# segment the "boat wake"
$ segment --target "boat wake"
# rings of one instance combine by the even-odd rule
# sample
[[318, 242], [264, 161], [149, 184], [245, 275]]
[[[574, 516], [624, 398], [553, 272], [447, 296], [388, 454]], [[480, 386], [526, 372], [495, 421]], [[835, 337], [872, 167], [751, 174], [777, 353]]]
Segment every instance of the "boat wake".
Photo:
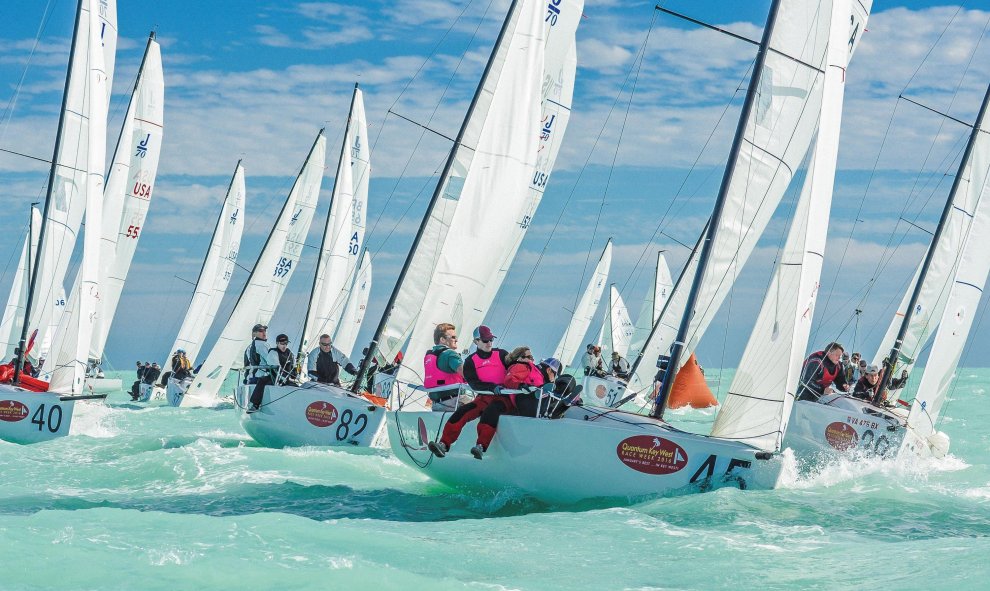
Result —
[[898, 482], [924, 482], [933, 473], [960, 471], [969, 467], [965, 461], [951, 454], [941, 459], [930, 458], [922, 458], [909, 454], [896, 458], [885, 459], [872, 455], [857, 455], [839, 458], [831, 458], [808, 464], [799, 464], [789, 449], [785, 453], [785, 469], [778, 483], [779, 488], [792, 489], [805, 489], [826, 488], [853, 481], [860, 480], [873, 476], [879, 476], [883, 479]]
[[70, 435], [83, 435], [98, 438], [109, 438], [120, 434], [117, 424], [117, 416], [123, 411], [101, 402], [83, 401], [75, 404], [70, 431]]

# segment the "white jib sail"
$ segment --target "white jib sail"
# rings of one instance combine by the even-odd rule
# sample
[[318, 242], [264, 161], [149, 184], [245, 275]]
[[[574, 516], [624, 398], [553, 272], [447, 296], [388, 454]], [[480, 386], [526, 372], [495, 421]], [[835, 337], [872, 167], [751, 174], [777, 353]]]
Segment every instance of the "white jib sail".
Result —
[[104, 198], [104, 224], [100, 265], [101, 311], [98, 317], [98, 330], [94, 330], [90, 354], [90, 359], [101, 360], [108, 335], [132, 260], [140, 237], [143, 232], [153, 190], [161, 151], [163, 128], [164, 82], [159, 44], [152, 38], [148, 42], [140, 74], [135, 86], [111, 167]]
[[234, 272], [244, 226], [244, 212], [246, 193], [243, 166], [238, 162], [223, 203], [196, 285], [193, 296], [173, 346], [169, 351], [170, 355], [181, 347], [194, 367], [203, 341], [212, 324]]
[[[827, 41], [831, 17], [831, 3], [802, 0], [783, 0], [780, 5], [763, 70], [752, 75], [759, 75], [758, 97], [745, 126], [745, 133], [734, 168], [726, 171], [727, 195], [711, 249], [711, 259], [699, 286], [698, 307], [691, 312], [691, 322], [680, 360], [686, 363], [758, 242], [809, 147], [816, 130], [821, 105]], [[668, 352], [677, 333], [691, 287], [690, 282], [682, 282], [672, 294], [652, 338], [643, 347], [643, 360], [637, 369], [634, 388], [640, 389], [652, 383], [657, 357]], [[686, 277], [694, 277], [699, 252], [695, 251], [685, 268]]]
[[371, 171], [367, 125], [362, 92], [356, 87], [337, 169], [318, 267], [304, 335], [301, 350], [306, 354], [311, 348], [320, 334], [334, 335], [340, 321], [353, 283], [364, 241], [369, 183]]
[[[975, 122], [981, 131], [976, 139], [968, 161], [963, 168], [955, 193], [951, 195], [952, 209], [944, 226], [938, 243], [929, 247], [936, 249], [923, 284], [922, 289], [901, 346], [898, 370], [905, 369], [912, 372], [914, 363], [936, 329], [945, 309], [953, 279], [962, 256], [963, 246], [985, 187], [990, 165], [990, 123], [985, 118]], [[874, 358], [877, 365], [882, 367], [882, 361], [890, 354], [917, 281], [917, 273], [902, 299]]]
[[502, 240], [508, 245], [498, 254], [501, 262], [493, 269], [494, 275], [484, 282], [485, 288], [475, 303], [466, 311], [464, 319], [465, 328], [470, 329], [482, 323], [498, 292], [534, 219], [551, 176], [570, 118], [576, 70], [576, 30], [581, 21], [584, 0], [567, 0], [553, 3], [553, 9], [548, 8], [545, 19], [546, 35], [542, 92], [542, 114], [538, 129], [539, 143], [535, 166], [527, 189], [528, 199], [523, 205], [515, 224], [503, 229]]
[[583, 341], [599, 304], [606, 285], [612, 258], [612, 243], [609, 239], [596, 267], [574, 310], [569, 323], [554, 353], [554, 357], [558, 359], [564, 367], [571, 366], [578, 351], [584, 352]]
[[[108, 93], [103, 51], [99, 40], [101, 26], [99, 20], [90, 18], [85, 29], [80, 28], [80, 35], [85, 31], [88, 41], [85, 55], [86, 71], [86, 87], [83, 99], [83, 111], [77, 116], [86, 120], [85, 167], [83, 173], [86, 225], [78, 291], [70, 296], [70, 305], [78, 308], [79, 312], [74, 316], [78, 321], [69, 324], [61, 339], [61, 346], [56, 345], [57, 353], [49, 387], [50, 391], [82, 393], [89, 354], [89, 346], [100, 303], [99, 267], [105, 163], [107, 115], [106, 97]], [[98, 7], [98, 0], [88, 0], [89, 14], [95, 14]]]
[[360, 266], [357, 271], [354, 284], [350, 290], [345, 307], [333, 339], [334, 345], [351, 359], [355, 359], [354, 348], [365, 315], [372, 282], [372, 264], [369, 252], [365, 250]]
[[660, 315], [673, 288], [673, 282], [669, 268], [664, 256], [661, 251], [658, 255], [654, 283], [648, 292], [634, 326], [635, 329], [628, 352], [631, 364], [634, 357], [638, 355], [655, 322], [659, 319]]
[[325, 136], [321, 130], [250, 275], [244, 288], [217, 342], [209, 354], [194, 382], [183, 397], [182, 406], [210, 406], [216, 403], [217, 395], [230, 369], [241, 362], [241, 354], [251, 340], [251, 328], [256, 323], [268, 324], [298, 260], [314, 213], [325, 164], [326, 146]]
[[610, 308], [609, 312], [611, 333], [609, 339], [611, 346], [609, 353], [618, 352], [620, 356], [624, 357], [628, 356], [631, 339], [635, 330], [626, 306], [619, 292], [613, 284], [610, 290]]
[[[533, 0], [520, 0], [504, 25], [504, 33], [493, 51], [486, 76], [480, 82], [473, 105], [462, 125], [460, 143], [452, 146], [447, 175], [438, 182], [440, 197], [425, 222], [418, 248], [410, 254], [408, 269], [395, 301], [379, 344], [380, 355], [388, 361], [392, 360], [414, 328], [437, 317], [427, 306], [428, 291], [433, 283], [435, 271], [446, 264], [439, 260], [443, 256], [457, 256], [453, 248], [445, 247], [454, 216], [464, 203], [482, 199], [495, 203], [525, 194], [526, 184], [516, 185], [517, 175], [524, 180], [529, 170], [517, 160], [505, 157], [510, 153], [522, 160], [535, 157], [535, 137], [525, 131], [535, 128], [539, 120], [539, 94], [533, 95], [535, 86], [538, 93], [543, 54], [542, 31], [543, 7]], [[458, 289], [454, 289], [445, 301], [451, 308], [463, 309]], [[418, 337], [408, 350], [418, 354], [425, 341], [427, 348], [432, 345], [432, 335], [428, 340]], [[468, 222], [473, 230], [483, 230], [491, 225], [482, 217]], [[518, 63], [525, 58], [534, 59], [538, 56], [540, 65]], [[432, 317], [419, 321], [420, 311], [428, 311]], [[519, 101], [518, 111], [510, 104], [516, 95]], [[449, 307], [442, 322], [452, 322]], [[499, 167], [507, 165], [504, 178]], [[483, 243], [480, 236], [470, 243]], [[514, 207], [506, 207], [504, 213], [514, 211]], [[415, 375], [406, 375], [415, 381]]]
[[[926, 436], [936, 431], [936, 423], [947, 396], [977, 311], [990, 270], [990, 251], [982, 241], [990, 232], [990, 187], [987, 183], [987, 168], [988, 162], [984, 162], [983, 176], [984, 180], [983, 196], [977, 208], [964, 245], [961, 259], [919, 386], [917, 395], [912, 404], [908, 422], [919, 435]], [[971, 177], [971, 182], [976, 182], [976, 178]], [[971, 171], [975, 174], [975, 164]]]
[[[5, 362], [11, 359], [18, 344], [23, 327], [24, 315], [28, 292], [30, 272], [28, 262], [29, 258], [33, 260], [36, 252], [41, 222], [41, 214], [37, 207], [31, 207], [31, 214], [30, 225], [22, 249], [17, 268], [12, 280], [11, 289], [0, 326], [0, 337], [4, 347], [0, 361]], [[41, 345], [39, 340], [34, 346]]]
[[[807, 174], [786, 241], [752, 333], [725, 400], [713, 426], [712, 435], [746, 442], [766, 450], [779, 450], [794, 399], [810, 334], [825, 249], [839, 141], [846, 69], [855, 46], [855, 38], [850, 40], [849, 17], [851, 5], [849, 0], [834, 0], [819, 128]], [[855, 14], [851, 25], [860, 31], [865, 26], [868, 14], [864, 11]]]

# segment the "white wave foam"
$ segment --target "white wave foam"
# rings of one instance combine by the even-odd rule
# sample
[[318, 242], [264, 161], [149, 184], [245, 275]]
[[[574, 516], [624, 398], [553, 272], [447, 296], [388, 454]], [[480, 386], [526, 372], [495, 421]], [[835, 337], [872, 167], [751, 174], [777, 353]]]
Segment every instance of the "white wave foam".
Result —
[[121, 411], [113, 408], [101, 401], [80, 401], [75, 403], [70, 431], [71, 435], [84, 435], [97, 438], [108, 438], [116, 436], [120, 433], [116, 423], [116, 417]]
[[962, 470], [970, 466], [965, 461], [951, 454], [941, 459], [917, 457], [912, 454], [904, 454], [896, 458], [884, 459], [874, 456], [849, 456], [829, 459], [819, 464], [810, 473], [803, 473], [798, 467], [797, 462], [785, 463], [785, 470], [778, 483], [779, 488], [806, 489], [835, 486], [843, 483], [863, 479], [869, 476], [878, 475], [888, 479], [903, 483], [909, 481], [924, 482], [930, 474], [940, 472], [952, 472]]

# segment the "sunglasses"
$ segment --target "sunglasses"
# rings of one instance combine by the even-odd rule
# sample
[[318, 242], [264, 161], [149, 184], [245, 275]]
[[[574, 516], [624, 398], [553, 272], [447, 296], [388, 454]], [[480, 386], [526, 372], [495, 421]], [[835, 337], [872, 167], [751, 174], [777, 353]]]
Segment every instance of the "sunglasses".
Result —
[[476, 341], [483, 343], [488, 344], [492, 343], [494, 339], [480, 339], [480, 338]]
[[535, 356], [531, 355], [524, 355], [526, 356], [521, 356], [520, 359], [528, 359], [533, 360]]
[[330, 345], [331, 347], [331, 343], [324, 343], [322, 342], [318, 344], [322, 347], [323, 346], [329, 347]]

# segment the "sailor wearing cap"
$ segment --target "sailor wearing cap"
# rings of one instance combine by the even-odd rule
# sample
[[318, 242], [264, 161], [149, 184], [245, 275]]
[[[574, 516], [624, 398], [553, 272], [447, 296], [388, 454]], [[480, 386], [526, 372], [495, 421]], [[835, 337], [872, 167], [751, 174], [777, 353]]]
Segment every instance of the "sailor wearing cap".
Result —
[[171, 358], [171, 369], [172, 377], [179, 381], [191, 376], [191, 363], [187, 357], [184, 349], [179, 348], [175, 352]]
[[278, 385], [295, 384], [296, 376], [295, 363], [294, 356], [288, 346], [290, 341], [286, 334], [279, 334], [276, 338], [276, 347], [269, 350], [270, 356], [277, 360], [277, 364], [278, 368], [274, 377], [274, 383]]
[[879, 368], [875, 365], [869, 365], [855, 385], [853, 391], [853, 396], [860, 399], [871, 400], [873, 399], [879, 387], [880, 383]]
[[265, 385], [274, 384], [272, 373], [277, 367], [277, 356], [270, 355], [271, 348], [267, 340], [267, 326], [259, 323], [254, 325], [252, 329], [252, 341], [244, 353], [244, 363], [247, 379], [247, 384], [255, 384], [250, 400], [250, 404], [247, 410], [250, 413], [260, 409]]

